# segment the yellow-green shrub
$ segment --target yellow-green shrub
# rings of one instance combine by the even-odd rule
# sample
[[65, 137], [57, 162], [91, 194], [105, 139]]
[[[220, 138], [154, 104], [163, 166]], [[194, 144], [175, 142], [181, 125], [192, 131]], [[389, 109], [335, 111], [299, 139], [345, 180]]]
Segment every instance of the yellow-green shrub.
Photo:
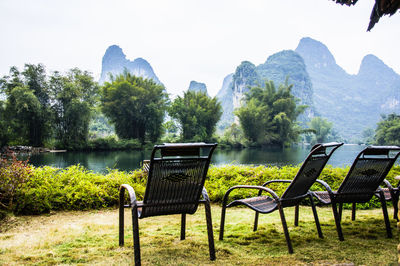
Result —
[[[63, 169], [46, 166], [42, 167], [30, 167], [29, 176], [26, 182], [22, 183], [15, 192], [12, 211], [18, 214], [35, 214], [44, 213], [54, 210], [83, 210], [117, 206], [119, 197], [118, 190], [120, 185], [126, 183], [132, 185], [139, 201], [143, 198], [146, 182], [146, 174], [139, 170], [128, 172], [124, 172], [116, 170], [111, 170], [106, 174], [99, 174], [86, 170], [83, 166], [76, 165]], [[268, 180], [279, 179], [293, 179], [299, 168], [298, 166], [286, 166], [282, 167], [272, 166], [230, 166], [210, 167], [205, 185], [211, 200], [215, 202], [221, 202], [225, 193], [230, 187], [241, 184], [254, 185], [261, 185]], [[349, 168], [335, 168], [328, 165], [323, 171], [320, 178], [328, 183], [334, 191], [339, 187]], [[230, 195], [234, 198], [256, 195], [257, 191], [238, 190]], [[394, 177], [400, 174], [400, 166], [395, 166], [386, 178], [395, 185]], [[286, 188], [287, 184], [277, 183], [270, 186], [280, 196]], [[360, 207], [364, 208], [381, 206], [376, 199]], [[321, 191], [322, 186], [314, 185], [312, 189]]]

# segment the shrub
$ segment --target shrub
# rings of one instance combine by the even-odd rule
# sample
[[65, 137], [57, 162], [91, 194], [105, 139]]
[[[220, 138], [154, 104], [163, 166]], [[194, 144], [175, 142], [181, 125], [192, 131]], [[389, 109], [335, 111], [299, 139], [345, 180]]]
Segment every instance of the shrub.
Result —
[[28, 161], [22, 161], [18, 160], [13, 152], [7, 151], [0, 159], [0, 209], [10, 211], [14, 209], [14, 205], [17, 194], [20, 190], [30, 179], [32, 174], [30, 165], [28, 165]]
[[[3, 165], [0, 169], [1, 184], [0, 189], [0, 196], [2, 207], [17, 214], [37, 214], [44, 213], [54, 210], [83, 210], [117, 206], [119, 198], [118, 189], [120, 185], [126, 183], [133, 186], [138, 200], [143, 199], [147, 177], [141, 169], [130, 172], [124, 172], [116, 170], [110, 170], [105, 174], [98, 174], [87, 170], [78, 164], [64, 169], [59, 169], [47, 166], [43, 167], [35, 167], [27, 165], [26, 162], [21, 162], [12, 157], [14, 159], [6, 161], [2, 160]], [[210, 167], [205, 185], [211, 200], [215, 202], [221, 202], [226, 191], [232, 186], [241, 184], [260, 185], [269, 180], [276, 179], [293, 179], [299, 168], [298, 166], [241, 166], [229, 165], [218, 167], [214, 166]], [[335, 168], [327, 165], [319, 178], [328, 183], [333, 190], [337, 189], [350, 168]], [[254, 190], [237, 190], [231, 194], [232, 198], [255, 196], [258, 192]], [[391, 183], [395, 184], [394, 177], [400, 174], [400, 166], [394, 166], [387, 178]], [[270, 187], [280, 195], [286, 190], [287, 184], [275, 183]], [[380, 203], [375, 199], [369, 203], [360, 205], [359, 208], [379, 207]], [[311, 189], [319, 190], [323, 188], [316, 183]], [[10, 193], [6, 194], [7, 189], [12, 188]]]
[[119, 200], [118, 189], [121, 184], [126, 183], [133, 185], [139, 200], [143, 197], [145, 179], [143, 172], [139, 170], [127, 173], [115, 170], [109, 171], [106, 175], [98, 174], [87, 170], [78, 164], [64, 169], [59, 169], [47, 166], [45, 167], [34, 168], [33, 174], [29, 181], [20, 190], [18, 194], [17, 203], [13, 211], [17, 214], [36, 214], [48, 212], [51, 210], [78, 210], [97, 209], [107, 207], [116, 206]]

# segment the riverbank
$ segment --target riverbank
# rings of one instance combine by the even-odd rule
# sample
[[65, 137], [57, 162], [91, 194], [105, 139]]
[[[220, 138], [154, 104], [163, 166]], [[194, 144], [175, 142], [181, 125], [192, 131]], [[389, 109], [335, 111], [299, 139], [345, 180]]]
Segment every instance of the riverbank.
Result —
[[[309, 207], [300, 207], [300, 222], [298, 227], [293, 227], [294, 208], [285, 209], [295, 254], [288, 254], [285, 240], [278, 212], [260, 216], [259, 231], [252, 232], [253, 213], [250, 209], [236, 208], [229, 209], [224, 241], [218, 241], [221, 208], [218, 204], [211, 205], [216, 253], [216, 261], [209, 261], [205, 218], [203, 205], [194, 215], [187, 215], [186, 240], [180, 241], [180, 215], [151, 217], [139, 221], [143, 265], [293, 265], [306, 264], [331, 265], [335, 264], [358, 265], [397, 265], [397, 256], [398, 232], [395, 221], [391, 219], [394, 238], [387, 239], [381, 209], [357, 211], [357, 221], [351, 221], [350, 210], [344, 210], [342, 223], [345, 241], [338, 241], [331, 208], [317, 208], [322, 227], [324, 239], [318, 238], [312, 213]], [[0, 237], [0, 264], [5, 265], [61, 264], [102, 265], [133, 265], [133, 257], [132, 231], [130, 213], [129, 209], [125, 210], [126, 224], [125, 247], [118, 247], [118, 211], [114, 209], [105, 209], [97, 211], [84, 211], [52, 212], [46, 215], [11, 217], [12, 222], [7, 229], [2, 223]]]

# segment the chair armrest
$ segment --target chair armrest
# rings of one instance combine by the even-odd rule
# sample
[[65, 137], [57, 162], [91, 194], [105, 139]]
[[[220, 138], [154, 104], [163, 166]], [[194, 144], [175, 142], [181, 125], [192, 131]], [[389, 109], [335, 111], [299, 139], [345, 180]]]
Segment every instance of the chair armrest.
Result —
[[397, 179], [395, 180], [399, 180], [397, 184], [397, 188], [400, 188], [400, 175], [393, 178]]
[[120, 205], [123, 204], [125, 190], [127, 190], [129, 195], [130, 202], [130, 206], [136, 205], [137, 201], [136, 199], [136, 195], [134, 190], [130, 185], [126, 184], [122, 184], [119, 189], [120, 199]]
[[272, 189], [261, 186], [242, 185], [238, 185], [230, 188], [228, 190], [225, 194], [223, 200], [223, 206], [226, 206], [229, 194], [234, 190], [237, 189], [254, 189], [268, 192], [274, 199], [278, 201], [280, 200], [278, 196]]
[[210, 200], [206, 190], [205, 187], [203, 187], [202, 192], [202, 196], [205, 201], [209, 202]]
[[384, 178], [383, 182], [385, 185], [389, 190], [393, 190], [393, 188], [389, 181], [385, 179]]
[[290, 183], [294, 180], [285, 180], [277, 179], [275, 180], [271, 180], [266, 182], [261, 186], [265, 186], [271, 183], [279, 182], [284, 183]]
[[314, 181], [322, 185], [323, 187], [324, 185], [324, 187], [329, 194], [334, 194], [334, 193], [330, 187], [325, 181], [317, 179], [318, 180]]

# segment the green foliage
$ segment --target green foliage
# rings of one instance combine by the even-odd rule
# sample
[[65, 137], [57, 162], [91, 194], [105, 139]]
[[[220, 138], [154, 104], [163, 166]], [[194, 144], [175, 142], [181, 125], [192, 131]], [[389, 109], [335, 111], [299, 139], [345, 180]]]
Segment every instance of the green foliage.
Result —
[[140, 170], [128, 173], [113, 170], [105, 175], [97, 174], [87, 170], [80, 166], [76, 165], [63, 169], [59, 169], [46, 166], [33, 169], [31, 179], [18, 190], [15, 205], [14, 212], [18, 214], [36, 214], [49, 212], [51, 210], [82, 210], [102, 208], [112, 206], [116, 206], [118, 202], [118, 190], [120, 185], [126, 183], [132, 184], [139, 199], [142, 198], [144, 190], [144, 175]]
[[62, 75], [56, 71], [50, 78], [50, 89], [53, 103], [52, 108], [55, 118], [55, 131], [58, 144], [58, 148], [66, 148], [71, 150], [83, 148], [87, 143], [89, 132], [89, 124], [91, 116], [91, 113], [96, 102], [99, 88], [97, 84], [93, 79], [89, 72], [80, 70], [76, 68], [70, 70], [66, 75]]
[[0, 149], [6, 145], [9, 141], [9, 139], [11, 135], [11, 129], [10, 131], [9, 125], [6, 120], [5, 108], [5, 104], [4, 102], [0, 100]]
[[315, 135], [315, 139], [310, 142], [317, 143], [321, 143], [326, 142], [329, 134], [330, 134], [332, 127], [332, 123], [327, 120], [327, 119], [319, 117], [314, 117], [308, 124], [310, 128], [314, 131]]
[[291, 93], [292, 85], [282, 84], [276, 90], [274, 82], [270, 81], [265, 83], [265, 88], [259, 87], [255, 87], [251, 88], [250, 92], [246, 95], [245, 104], [235, 112], [238, 117], [245, 136], [249, 141], [261, 145], [272, 145], [281, 146], [297, 140], [299, 132], [295, 125], [297, 116], [304, 111], [305, 106], [296, 106], [296, 99]]
[[224, 147], [225, 145], [228, 146], [235, 148], [242, 148], [247, 143], [242, 129], [239, 124], [233, 123], [231, 125], [224, 130], [223, 135], [218, 141], [219, 147]]
[[367, 129], [364, 129], [362, 133], [362, 137], [363, 143], [368, 144], [372, 144], [374, 143], [374, 139], [375, 133], [374, 129], [370, 128], [365, 128]]
[[91, 111], [98, 98], [98, 86], [89, 72], [83, 71], [76, 68], [72, 69], [65, 75], [55, 72], [52, 76], [48, 77], [42, 64], [34, 65], [26, 64], [22, 73], [15, 67], [10, 67], [10, 74], [0, 79], [0, 85], [6, 97], [5, 103], [0, 105], [0, 137], [2, 137], [1, 145], [10, 144], [38, 146], [42, 146], [46, 143], [56, 143], [58, 148], [78, 149], [85, 146], [88, 138], [88, 126], [91, 116]]
[[29, 64], [25, 64], [24, 71], [20, 72], [16, 67], [10, 67], [10, 76], [4, 76], [0, 81], [0, 87], [2, 87], [7, 98], [5, 106], [5, 113], [4, 117], [12, 133], [9, 137], [13, 140], [21, 142], [25, 144], [36, 146], [41, 146], [46, 139], [51, 135], [51, 123], [50, 100], [47, 80], [44, 66], [40, 64], [36, 65]]
[[216, 97], [210, 98], [206, 94], [201, 92], [188, 91], [185, 92], [183, 97], [178, 96], [173, 102], [169, 110], [169, 115], [173, 118], [177, 120], [181, 128], [182, 139], [185, 141], [206, 141], [211, 139], [216, 127], [216, 125], [222, 115], [221, 106]]
[[126, 140], [128, 139], [118, 139], [116, 136], [113, 135], [102, 138], [98, 138], [90, 140], [89, 141], [87, 149], [92, 151], [111, 150], [127, 150], [138, 149], [142, 146], [140, 142], [136, 139]]
[[179, 132], [179, 128], [175, 121], [171, 120], [164, 122], [163, 125], [164, 133], [161, 139], [161, 142], [166, 143], [174, 143], [179, 142], [179, 137], [180, 139]]
[[400, 145], [400, 116], [396, 114], [393, 113], [386, 116], [382, 116], [382, 121], [378, 122], [376, 131], [375, 140], [377, 144], [382, 145]]
[[125, 139], [138, 139], [143, 143], [147, 139], [155, 143], [162, 133], [162, 125], [168, 100], [168, 97], [163, 86], [156, 84], [152, 79], [144, 79], [140, 77], [136, 77], [125, 71], [124, 75], [119, 75], [110, 82], [106, 82], [102, 89], [101, 97], [102, 111], [114, 126], [118, 137]]
[[[143, 199], [147, 177], [145, 173], [141, 170], [129, 172], [123, 172], [116, 170], [111, 170], [106, 174], [96, 174], [78, 165], [69, 167], [64, 170], [46, 166], [36, 168], [14, 159], [10, 161], [2, 161], [3, 165], [0, 169], [0, 201], [2, 208], [17, 214], [35, 214], [44, 213], [54, 210], [85, 210], [116, 206], [118, 202], [118, 189], [121, 184], [131, 184], [135, 190], [138, 200]], [[208, 178], [205, 185], [211, 200], [220, 203], [226, 191], [232, 186], [241, 184], [254, 185], [261, 185], [267, 181], [275, 179], [293, 179], [299, 168], [298, 166], [286, 166], [282, 167], [272, 166], [231, 166], [211, 167], [208, 173]], [[334, 168], [328, 165], [323, 171], [320, 178], [328, 183], [333, 190], [337, 189], [343, 180], [349, 168]], [[258, 191], [242, 189], [232, 193], [232, 198], [255, 196]], [[394, 166], [388, 175], [387, 180], [393, 184], [396, 184], [395, 176], [400, 175], [400, 166]], [[279, 196], [283, 193], [288, 184], [275, 183], [270, 186]], [[368, 203], [359, 205], [358, 208], [380, 207], [379, 201], [375, 199]], [[315, 184], [311, 190], [322, 190], [321, 185]]]
[[89, 138], [92, 139], [100, 138], [109, 136], [115, 134], [115, 132], [114, 127], [110, 124], [108, 120], [101, 112], [98, 108], [96, 108], [89, 125]]
[[21, 161], [17, 160], [15, 154], [11, 152], [6, 152], [0, 160], [0, 210], [10, 211], [14, 210], [14, 203], [17, 197], [17, 194], [22, 187], [30, 180], [32, 174], [31, 167], [27, 163], [27, 161]]

